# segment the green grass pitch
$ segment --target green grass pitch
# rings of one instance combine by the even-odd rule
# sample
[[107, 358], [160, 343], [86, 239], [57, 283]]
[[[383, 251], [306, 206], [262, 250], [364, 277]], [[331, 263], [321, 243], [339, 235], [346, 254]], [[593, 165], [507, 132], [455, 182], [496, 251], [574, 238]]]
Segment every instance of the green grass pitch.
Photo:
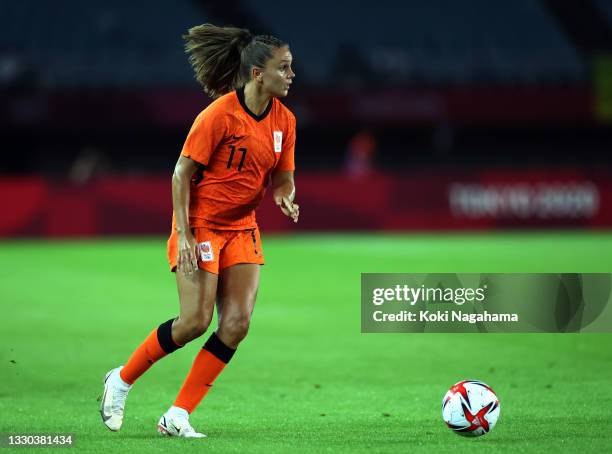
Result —
[[[3, 419], [0, 432], [68, 432], [76, 434], [76, 450], [94, 452], [150, 452], [174, 450], [201, 452], [488, 452], [607, 452], [612, 444], [612, 334], [360, 334], [360, 272], [612, 272], [612, 233], [555, 233], [428, 235], [325, 235], [263, 236], [267, 263], [262, 272], [262, 283], [249, 335], [200, 408], [191, 417], [192, 424], [210, 437], [202, 440], [165, 439], [156, 435], [156, 421], [171, 403], [206, 335], [158, 363], [139, 381], [129, 395], [123, 431], [113, 434], [101, 424], [97, 401], [105, 372], [121, 363], [155, 326], [178, 313], [175, 280], [166, 268], [165, 238], [79, 241], [13, 241], [0, 243], [3, 265], [0, 277], [0, 298], [3, 317], [0, 333], [1, 371], [0, 403]], [[463, 439], [446, 428], [441, 419], [441, 398], [452, 383], [470, 377], [488, 382], [501, 398], [501, 418], [492, 433], [477, 439]]]

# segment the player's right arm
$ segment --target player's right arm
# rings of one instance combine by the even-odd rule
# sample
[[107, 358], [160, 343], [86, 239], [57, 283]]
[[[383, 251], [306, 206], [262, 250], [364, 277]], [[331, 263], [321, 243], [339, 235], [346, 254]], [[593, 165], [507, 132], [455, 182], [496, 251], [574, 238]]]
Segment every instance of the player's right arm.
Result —
[[173, 209], [175, 217], [175, 228], [178, 235], [178, 245], [177, 272], [181, 272], [185, 275], [190, 275], [198, 269], [196, 250], [196, 241], [190, 229], [189, 222], [190, 186], [192, 177], [195, 172], [199, 168], [200, 164], [190, 158], [180, 155], [175, 167], [172, 179], [172, 189]]
[[189, 225], [190, 188], [192, 176], [200, 166], [207, 166], [212, 154], [227, 132], [227, 120], [223, 105], [215, 102], [209, 106], [197, 116], [189, 132], [174, 171], [172, 183], [173, 210], [174, 210], [176, 230], [178, 235], [178, 246], [177, 271], [189, 275], [197, 270], [196, 242]]

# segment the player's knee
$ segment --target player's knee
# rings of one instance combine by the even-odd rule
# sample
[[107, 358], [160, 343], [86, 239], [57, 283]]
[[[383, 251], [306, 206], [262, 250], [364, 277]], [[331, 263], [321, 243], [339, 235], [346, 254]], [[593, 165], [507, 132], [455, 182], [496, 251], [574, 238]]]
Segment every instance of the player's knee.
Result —
[[182, 327], [183, 337], [189, 341], [193, 340], [199, 337], [205, 333], [209, 326], [212, 318], [212, 314], [204, 313], [199, 313], [194, 315], [183, 320]]
[[247, 315], [228, 316], [224, 321], [222, 318], [222, 325], [221, 330], [234, 342], [232, 343], [237, 343], [244, 339], [247, 336], [250, 324], [250, 317]]

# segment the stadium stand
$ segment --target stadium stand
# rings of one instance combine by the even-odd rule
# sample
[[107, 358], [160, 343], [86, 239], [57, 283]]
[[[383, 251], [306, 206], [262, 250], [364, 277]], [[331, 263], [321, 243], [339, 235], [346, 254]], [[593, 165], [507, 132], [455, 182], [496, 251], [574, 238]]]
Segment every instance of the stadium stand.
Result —
[[64, 0], [60, 3], [24, 0], [18, 2], [2, 1], [0, 6], [3, 25], [0, 29], [0, 38], [4, 53], [20, 59], [37, 73], [37, 78], [41, 85], [48, 87], [117, 86], [157, 86], [193, 83], [192, 73], [183, 52], [181, 36], [189, 27], [210, 20], [205, 11], [197, 2], [183, 0], [172, 2], [172, 8], [161, 8], [159, 4], [143, 0], [91, 2], [81, 2], [77, 0]]
[[[359, 2], [314, 0], [310, 2], [292, 4], [292, 14], [300, 19], [287, 25], [282, 21], [268, 21], [274, 32], [291, 43], [298, 61], [309, 62], [303, 68], [309, 78], [320, 83], [330, 78], [342, 79], [342, 71], [351, 72], [350, 64], [363, 65], [377, 77], [376, 82], [418, 81], [422, 82], [465, 83], [488, 81], [496, 83], [579, 82], [585, 78], [585, 66], [575, 49], [562, 33], [547, 11], [535, 0], [520, 0], [509, 2], [432, 0], [425, 2], [408, 2], [400, 3], [390, 0], [382, 0], [375, 2]], [[253, 15], [260, 14], [263, 21], [267, 11], [277, 11], [285, 8], [285, 3], [277, 0], [245, 0], [245, 4]], [[338, 56], [341, 61], [346, 53], [353, 53], [347, 68], [338, 67]]]
[[603, 15], [607, 21], [610, 27], [612, 28], [612, 3], [608, 0], [594, 0], [595, 5], [597, 8]]
[[[271, 12], [286, 9], [286, 3], [276, 0], [244, 0], [241, 4], [244, 11], [266, 26], [269, 31], [288, 41], [293, 48], [302, 80], [311, 84], [334, 84], [369, 83], [386, 85], [399, 83], [456, 84], [490, 83], [495, 84], [579, 83], [585, 79], [586, 68], [575, 49], [558, 28], [546, 10], [535, 0], [517, 0], [510, 2], [432, 0], [400, 3], [390, 0], [363, 3], [359, 2], [315, 0], [291, 5], [291, 15], [301, 19], [290, 21], [276, 20]], [[24, 0], [19, 2], [2, 1], [0, 6], [3, 25], [0, 29], [3, 58], [15, 58], [35, 72], [40, 84], [47, 87], [188, 85], [194, 82], [184, 55], [180, 36], [190, 26], [215, 19], [206, 11], [206, 3], [186, 0], [174, 1], [170, 9], [142, 0], [127, 1], [84, 2], [66, 0], [60, 3]], [[601, 1], [601, 5], [609, 10], [609, 2]]]

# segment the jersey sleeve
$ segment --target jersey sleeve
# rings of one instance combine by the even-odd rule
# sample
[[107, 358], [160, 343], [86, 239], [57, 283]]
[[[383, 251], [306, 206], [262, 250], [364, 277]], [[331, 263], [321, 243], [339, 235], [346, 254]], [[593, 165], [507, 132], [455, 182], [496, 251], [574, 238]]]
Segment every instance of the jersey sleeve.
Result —
[[213, 108], [211, 109], [207, 108], [197, 116], [189, 132], [182, 149], [181, 154], [203, 165], [208, 165], [211, 155], [226, 135], [227, 127], [227, 122], [223, 113]]
[[294, 115], [290, 113], [288, 121], [287, 132], [282, 145], [282, 152], [276, 167], [276, 170], [287, 171], [295, 171], [295, 164], [294, 157], [296, 138], [296, 120]]

